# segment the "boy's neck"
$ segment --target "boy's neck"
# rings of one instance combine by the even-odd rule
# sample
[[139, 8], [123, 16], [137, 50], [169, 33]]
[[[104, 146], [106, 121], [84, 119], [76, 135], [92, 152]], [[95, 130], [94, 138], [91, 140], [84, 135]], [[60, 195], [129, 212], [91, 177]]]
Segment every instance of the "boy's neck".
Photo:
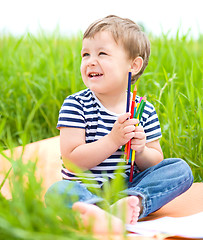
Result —
[[125, 112], [126, 110], [126, 104], [127, 94], [128, 93], [124, 92], [118, 95], [111, 95], [95, 94], [96, 96], [104, 107], [110, 111], [115, 113], [117, 114], [121, 114]]

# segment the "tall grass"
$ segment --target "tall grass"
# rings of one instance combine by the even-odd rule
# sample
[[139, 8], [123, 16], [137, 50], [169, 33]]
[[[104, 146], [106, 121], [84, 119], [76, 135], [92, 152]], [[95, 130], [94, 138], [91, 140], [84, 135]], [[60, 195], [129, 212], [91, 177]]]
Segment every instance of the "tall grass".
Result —
[[[19, 240], [50, 240], [54, 239], [61, 240], [68, 240], [72, 239], [77, 240], [86, 240], [97, 239], [93, 237], [91, 226], [88, 229], [83, 226], [76, 212], [74, 212], [70, 209], [63, 207], [67, 201], [67, 196], [61, 196], [53, 195], [49, 197], [45, 205], [43, 198], [42, 179], [37, 180], [34, 176], [36, 171], [36, 162], [30, 161], [24, 163], [21, 157], [15, 161], [10, 158], [8, 158], [12, 166], [12, 174], [10, 177], [10, 185], [12, 196], [10, 200], [5, 199], [1, 194], [1, 184], [0, 187], [0, 239]], [[115, 180], [110, 183], [106, 183], [102, 192], [100, 189], [96, 190], [97, 195], [105, 199], [107, 203], [118, 201], [118, 194], [124, 187], [124, 183], [120, 173]], [[105, 204], [103, 207], [107, 212], [109, 209], [109, 204]]]
[[[61, 36], [57, 31], [50, 35], [42, 33], [37, 36], [30, 34], [19, 37], [9, 35], [0, 36], [0, 140], [1, 150], [25, 144], [46, 138], [60, 134], [56, 128], [58, 112], [65, 97], [70, 94], [84, 88], [80, 73], [80, 62], [81, 34], [70, 37]], [[191, 167], [196, 181], [203, 181], [203, 175], [202, 142], [203, 130], [202, 96], [203, 82], [203, 35], [196, 40], [190, 39], [186, 36], [181, 36], [177, 33], [176, 38], [171, 38], [166, 35], [159, 37], [150, 36], [151, 46], [151, 55], [149, 64], [145, 72], [138, 82], [138, 95], [146, 95], [148, 100], [154, 104], [158, 113], [163, 135], [161, 142], [165, 157], [179, 157], [185, 159]], [[0, 239], [92, 239], [89, 235], [81, 235], [75, 216], [70, 212], [60, 208], [60, 204], [54, 205], [50, 208], [46, 208], [42, 200], [42, 190], [41, 183], [34, 178], [36, 167], [34, 163], [23, 164], [21, 160], [15, 161], [8, 159], [12, 163], [14, 174], [11, 180], [12, 199], [8, 201], [0, 194]], [[106, 200], [113, 198], [108, 190], [111, 186], [106, 186]], [[119, 183], [114, 182], [112, 186], [118, 188]], [[0, 188], [4, 185], [2, 181]], [[60, 203], [58, 199], [54, 202]]]
[[7, 200], [0, 194], [0, 239], [37, 240], [35, 239], [44, 240], [48, 240], [55, 239], [60, 240], [75, 239], [82, 240], [93, 239], [90, 233], [84, 232], [84, 227], [78, 225], [77, 215], [72, 211], [68, 209], [62, 208], [63, 204], [63, 198], [55, 197], [47, 207], [43, 202], [41, 181], [36, 179], [33, 174], [36, 170], [36, 163], [31, 161], [26, 164], [22, 162], [22, 159], [19, 159], [15, 162], [10, 159], [13, 169], [13, 173], [10, 181], [12, 193], [12, 199]]
[[21, 145], [41, 139], [53, 136], [59, 134], [55, 127], [59, 109], [66, 95], [83, 88], [82, 82], [80, 76], [80, 50], [81, 44], [80, 37], [64, 38], [55, 33], [51, 36], [47, 36], [42, 34], [37, 37], [30, 34], [21, 37], [3, 36], [0, 39], [0, 81], [1, 85], [0, 104], [0, 141], [4, 148], [14, 145]]
[[195, 177], [195, 181], [202, 181], [203, 177], [203, 161], [202, 157], [203, 143], [203, 107], [202, 103], [203, 97], [203, 44], [203, 38], [202, 36], [196, 41], [192, 39], [187, 40], [187, 36], [180, 37], [179, 37], [178, 33], [175, 39], [170, 39], [166, 36], [159, 38], [151, 38], [152, 52], [150, 62], [146, 72], [139, 82], [139, 90], [142, 94], [146, 93], [148, 97], [155, 105], [161, 124], [162, 132], [163, 136], [161, 142], [165, 157], [179, 157], [186, 160], [192, 168]]

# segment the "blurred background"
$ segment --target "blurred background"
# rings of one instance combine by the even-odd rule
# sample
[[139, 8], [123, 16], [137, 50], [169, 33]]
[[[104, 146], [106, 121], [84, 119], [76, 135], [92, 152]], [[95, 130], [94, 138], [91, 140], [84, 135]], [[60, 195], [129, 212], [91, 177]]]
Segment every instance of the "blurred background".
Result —
[[136, 0], [128, 0], [124, 1], [108, 0], [97, 1], [93, 0], [75, 0], [73, 1], [63, 0], [0, 0], [0, 33], [11, 33], [17, 35], [22, 34], [28, 31], [35, 34], [41, 30], [48, 32], [52, 32], [57, 28], [59, 28], [61, 33], [70, 34], [76, 34], [79, 30], [84, 31], [92, 21], [110, 14], [115, 14], [124, 17], [130, 18], [140, 24], [142, 24], [147, 32], [152, 32], [154, 35], [167, 34], [174, 36], [179, 29], [181, 34], [185, 34], [189, 31], [193, 37], [197, 38], [199, 34], [203, 32], [202, 0], [195, 0], [191, 1], [187, 0], [173, 0], [169, 1], [155, 0], [151, 1], [151, 0], [140, 1]]

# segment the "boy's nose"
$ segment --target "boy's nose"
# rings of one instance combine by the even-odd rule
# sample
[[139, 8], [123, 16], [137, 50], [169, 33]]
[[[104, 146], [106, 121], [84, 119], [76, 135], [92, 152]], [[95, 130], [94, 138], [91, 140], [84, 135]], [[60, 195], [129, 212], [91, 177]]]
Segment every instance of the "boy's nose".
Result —
[[92, 56], [91, 56], [88, 61], [88, 66], [93, 66], [97, 64], [97, 60], [96, 57]]

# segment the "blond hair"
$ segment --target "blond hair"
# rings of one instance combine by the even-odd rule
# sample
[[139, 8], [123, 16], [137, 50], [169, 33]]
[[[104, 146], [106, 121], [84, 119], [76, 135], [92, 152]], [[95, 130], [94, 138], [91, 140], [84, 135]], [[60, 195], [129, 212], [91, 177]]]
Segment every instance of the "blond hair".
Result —
[[88, 27], [83, 36], [83, 39], [88, 38], [92, 38], [96, 35], [95, 34], [101, 31], [109, 31], [112, 35], [116, 43], [120, 42], [123, 46], [129, 58], [133, 60], [137, 57], [142, 57], [143, 61], [143, 65], [141, 69], [136, 75], [132, 76], [132, 84], [137, 81], [140, 76], [141, 76], [148, 64], [150, 53], [150, 43], [147, 37], [143, 31], [141, 30], [140, 26], [131, 20], [127, 18], [122, 18], [114, 15], [110, 15], [106, 17], [98, 20], [93, 23]]

